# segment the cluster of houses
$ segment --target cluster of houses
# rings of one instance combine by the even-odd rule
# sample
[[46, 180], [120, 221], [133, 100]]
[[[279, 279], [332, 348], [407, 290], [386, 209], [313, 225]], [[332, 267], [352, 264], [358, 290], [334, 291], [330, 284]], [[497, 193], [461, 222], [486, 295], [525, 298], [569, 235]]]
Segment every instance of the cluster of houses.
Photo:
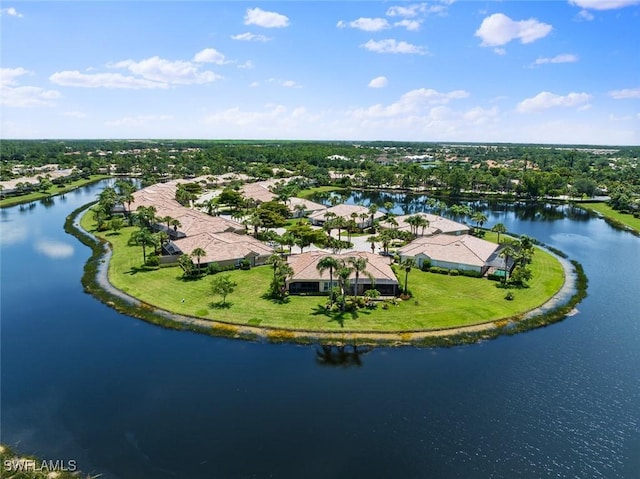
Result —
[[[246, 233], [246, 227], [240, 222], [221, 216], [211, 216], [199, 210], [182, 206], [174, 197], [180, 179], [147, 187], [134, 193], [134, 201], [128, 206], [131, 212], [142, 206], [155, 208], [158, 221], [153, 226], [156, 231], [166, 231], [170, 241], [163, 246], [162, 263], [174, 262], [182, 254], [189, 254], [198, 247], [205, 251], [205, 255], [199, 259], [202, 267], [215, 262], [221, 267], [236, 266], [247, 261], [254, 266], [263, 265], [274, 252], [274, 248]], [[471, 235], [469, 226], [439, 216], [425, 213], [419, 213], [428, 223], [420, 229], [411, 226], [408, 215], [395, 217], [393, 228], [416, 232], [416, 239], [396, 250], [401, 260], [413, 258], [417, 267], [421, 268], [425, 262], [443, 268], [475, 271], [481, 274], [504, 267], [503, 261], [499, 256], [500, 246]], [[398, 281], [391, 267], [392, 258], [366, 251], [371, 246], [357, 241], [353, 250], [340, 254], [335, 254], [316, 248], [301, 254], [292, 254], [287, 258], [294, 274], [286, 281], [290, 294], [308, 294], [328, 292], [336, 282], [336, 278], [330, 278], [330, 271], [320, 272], [317, 266], [324, 257], [331, 256], [338, 260], [359, 257], [366, 259], [367, 271], [359, 275], [358, 294], [374, 287], [385, 297], [398, 294]], [[312, 225], [319, 227], [329, 218], [343, 217], [346, 221], [355, 220], [359, 227], [365, 229], [384, 216], [381, 212], [372, 213], [367, 207], [343, 204], [329, 207], [300, 198], [290, 198], [287, 203], [292, 216], [307, 216]], [[270, 190], [274, 180], [245, 184], [241, 194], [257, 203], [274, 200], [276, 196]], [[352, 289], [355, 282], [355, 272], [351, 278]]]

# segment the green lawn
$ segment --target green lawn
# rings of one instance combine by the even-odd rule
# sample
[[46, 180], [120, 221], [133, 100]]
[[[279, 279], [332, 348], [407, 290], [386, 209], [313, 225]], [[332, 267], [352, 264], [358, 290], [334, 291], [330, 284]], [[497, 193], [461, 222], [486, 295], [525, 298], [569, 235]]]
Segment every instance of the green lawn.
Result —
[[584, 203], [577, 205], [583, 208], [595, 211], [605, 216], [631, 228], [640, 234], [640, 218], [636, 218], [630, 214], [625, 214], [615, 210], [605, 203]]
[[[362, 309], [354, 313], [327, 313], [324, 309], [327, 297], [313, 297], [292, 296], [286, 304], [279, 304], [263, 297], [270, 283], [272, 271], [268, 266], [257, 267], [247, 271], [237, 270], [228, 273], [239, 286], [227, 298], [228, 308], [222, 308], [216, 305], [221, 299], [210, 293], [212, 276], [187, 281], [182, 279], [182, 270], [178, 267], [168, 267], [151, 270], [142, 269], [142, 247], [126, 245], [132, 228], [125, 228], [119, 233], [104, 236], [113, 244], [114, 253], [109, 268], [110, 281], [118, 288], [154, 306], [182, 314], [226, 321], [244, 325], [256, 325], [281, 328], [330, 331], [386, 331], [434, 329], [470, 325], [513, 316], [531, 309], [543, 303], [559, 289], [563, 282], [562, 267], [556, 259], [541, 250], [536, 250], [532, 267], [534, 276], [528, 289], [512, 289], [516, 297], [512, 302], [504, 299], [506, 291], [497, 287], [495, 282], [482, 279], [443, 275], [412, 270], [409, 276], [409, 286], [415, 297], [396, 306], [391, 305], [385, 310], [380, 306], [374, 310]], [[88, 230], [92, 229], [92, 214], [83, 215], [82, 224]], [[404, 272], [400, 272], [400, 282], [404, 282]]]
[[298, 192], [296, 196], [302, 198], [309, 198], [314, 195], [318, 193], [337, 192], [344, 190], [344, 188], [333, 186], [322, 186], [318, 187], [302, 190]]
[[48, 193], [34, 192], [19, 196], [13, 196], [6, 198], [0, 200], [0, 208], [4, 207], [8, 207], [40, 200], [47, 198], [49, 196], [54, 196], [59, 195], [100, 180], [110, 178], [110, 175], [93, 175], [88, 179], [79, 179], [67, 184], [61, 186], [55, 185], [48, 190]]

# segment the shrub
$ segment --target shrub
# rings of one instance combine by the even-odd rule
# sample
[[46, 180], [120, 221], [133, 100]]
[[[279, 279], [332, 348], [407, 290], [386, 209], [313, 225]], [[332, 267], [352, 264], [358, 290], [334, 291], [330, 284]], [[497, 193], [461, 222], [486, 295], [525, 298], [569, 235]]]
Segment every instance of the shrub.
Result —
[[456, 269], [452, 269], [449, 271], [449, 275], [453, 276], [457, 276], [459, 275], [459, 271]]
[[444, 274], [446, 275], [449, 274], [449, 269], [440, 267], [431, 267], [429, 271], [433, 273]]
[[481, 278], [482, 278], [483, 274], [481, 272], [473, 270], [466, 270], [462, 269], [464, 270], [459, 270], [460, 275], [468, 277]]
[[496, 273], [490, 273], [492, 274], [488, 274], [487, 277], [489, 280], [496, 281], [501, 281], [503, 280], [503, 276], [495, 274]]
[[210, 275], [216, 274], [222, 270], [220, 266], [217, 262], [211, 262], [213, 263], [209, 263], [206, 270], [207, 274], [212, 274]]
[[160, 265], [160, 259], [157, 254], [153, 253], [147, 257], [146, 264], [147, 266], [156, 267]]
[[421, 267], [422, 271], [429, 271], [429, 270], [431, 267], [431, 261], [429, 260], [424, 260], [422, 265]]
[[505, 295], [504, 299], [510, 301], [512, 301], [514, 298], [514, 296], [513, 292], [509, 292]]
[[243, 270], [249, 270], [251, 267], [251, 261], [247, 259], [243, 259], [240, 263], [240, 268]]

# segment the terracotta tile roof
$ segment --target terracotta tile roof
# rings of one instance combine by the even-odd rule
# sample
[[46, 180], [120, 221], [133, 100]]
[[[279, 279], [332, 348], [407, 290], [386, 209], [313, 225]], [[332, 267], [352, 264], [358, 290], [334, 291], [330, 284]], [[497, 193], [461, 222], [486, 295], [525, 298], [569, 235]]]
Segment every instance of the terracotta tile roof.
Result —
[[429, 237], [425, 236], [417, 239], [397, 251], [401, 257], [414, 257], [421, 254], [427, 256], [433, 260], [484, 267], [485, 264], [498, 248], [498, 245], [475, 237], [470, 235], [463, 235], [457, 236], [441, 234]]
[[[440, 216], [427, 213], [416, 213], [416, 215], [422, 216], [429, 222], [429, 226], [424, 231], [424, 236], [434, 236], [438, 234], [449, 234], [458, 232], [467, 233], [470, 229], [468, 226]], [[395, 217], [395, 219], [398, 223], [398, 230], [411, 231], [411, 226], [406, 221], [406, 219], [414, 215], [404, 215]], [[422, 228], [418, 227], [418, 234], [422, 236]]]
[[[296, 255], [290, 256], [288, 260], [290, 265], [294, 271], [294, 275], [289, 282], [302, 281], [317, 281], [330, 279], [328, 269], [321, 274], [317, 269], [318, 262], [324, 258], [330, 256], [338, 260], [346, 260], [350, 257], [361, 257], [368, 260], [366, 271], [370, 273], [376, 280], [381, 282], [397, 284], [397, 279], [393, 271], [390, 266], [391, 260], [387, 257], [366, 252], [354, 252], [343, 254], [332, 254], [320, 251], [314, 251]], [[363, 273], [360, 277], [361, 281], [368, 278]], [[350, 279], [355, 279], [355, 273], [351, 273]]]
[[[361, 221], [359, 215], [365, 213], [369, 219], [371, 215], [367, 206], [341, 204], [317, 212], [309, 215], [309, 218], [319, 221], [326, 221], [325, 215], [327, 212], [332, 213], [347, 220], [352, 219], [351, 214], [355, 212], [358, 216], [357, 221]], [[374, 218], [379, 218], [384, 215], [379, 211], [375, 213]]]
[[287, 205], [293, 213], [295, 206], [299, 204], [305, 206], [305, 211], [310, 212], [322, 211], [326, 210], [326, 206], [306, 199], [295, 197], [291, 197], [289, 200]]
[[189, 254], [197, 248], [201, 248], [206, 252], [206, 256], [200, 259], [202, 263], [215, 262], [220, 262], [234, 260], [240, 260], [249, 256], [268, 256], [272, 254], [274, 249], [250, 236], [231, 233], [220, 233], [202, 232], [202, 233], [176, 240], [173, 243], [185, 254]]
[[135, 211], [139, 206], [154, 206], [156, 210], [156, 216], [161, 218], [165, 216], [169, 216], [180, 221], [181, 225], [178, 229], [187, 235], [199, 234], [206, 231], [213, 232], [235, 231], [241, 233], [246, 229], [238, 222], [220, 217], [210, 216], [200, 211], [191, 209], [183, 206], [174, 199], [178, 183], [185, 182], [183, 179], [166, 183], [159, 183], [140, 190], [133, 193], [134, 201], [131, 205], [131, 210]]

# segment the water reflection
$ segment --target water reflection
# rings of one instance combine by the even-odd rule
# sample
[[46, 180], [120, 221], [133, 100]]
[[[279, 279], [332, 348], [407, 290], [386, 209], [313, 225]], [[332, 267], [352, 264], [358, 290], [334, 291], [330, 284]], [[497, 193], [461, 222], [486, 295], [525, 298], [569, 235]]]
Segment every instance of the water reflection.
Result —
[[362, 356], [371, 352], [373, 348], [365, 346], [359, 346], [355, 345], [351, 346], [340, 346], [322, 345], [316, 348], [316, 363], [322, 366], [349, 368], [350, 367], [362, 367]]
[[46, 208], [50, 208], [54, 206], [55, 206], [55, 201], [53, 197], [54, 196], [48, 196], [40, 200], [40, 204], [44, 206]]

